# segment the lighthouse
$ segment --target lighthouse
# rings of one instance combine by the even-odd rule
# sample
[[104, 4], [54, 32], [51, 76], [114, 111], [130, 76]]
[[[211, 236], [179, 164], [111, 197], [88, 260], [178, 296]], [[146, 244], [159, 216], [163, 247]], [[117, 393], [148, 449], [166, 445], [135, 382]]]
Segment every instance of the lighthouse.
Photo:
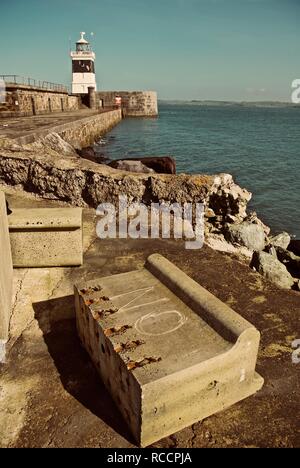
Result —
[[81, 32], [81, 37], [76, 43], [76, 51], [72, 51], [70, 54], [72, 59], [72, 94], [88, 94], [88, 88], [92, 87], [96, 90], [97, 88], [95, 72], [95, 54], [92, 50], [90, 43], [84, 38], [86, 32]]

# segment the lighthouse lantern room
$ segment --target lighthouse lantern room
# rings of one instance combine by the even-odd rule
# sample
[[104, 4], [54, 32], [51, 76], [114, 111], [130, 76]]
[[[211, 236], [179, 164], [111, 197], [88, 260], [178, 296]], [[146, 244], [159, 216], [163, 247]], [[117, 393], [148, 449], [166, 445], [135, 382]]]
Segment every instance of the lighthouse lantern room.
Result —
[[81, 37], [76, 43], [76, 51], [71, 51], [72, 65], [72, 94], [88, 94], [88, 88], [93, 87], [97, 90], [95, 71], [95, 54], [92, 50], [90, 43], [84, 38], [85, 34], [84, 32], [81, 32]]

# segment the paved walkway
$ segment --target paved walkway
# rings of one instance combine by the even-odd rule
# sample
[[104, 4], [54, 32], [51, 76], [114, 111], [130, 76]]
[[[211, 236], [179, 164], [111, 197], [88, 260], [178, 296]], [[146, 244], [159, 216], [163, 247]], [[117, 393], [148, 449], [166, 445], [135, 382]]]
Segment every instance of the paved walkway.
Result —
[[[148, 241], [100, 240], [95, 237], [95, 220], [94, 211], [88, 209], [84, 214], [84, 235], [85, 263], [81, 268], [65, 269], [39, 269], [15, 271], [15, 298], [11, 328], [12, 338], [10, 343], [12, 347], [8, 363], [0, 369], [0, 447], [133, 447], [133, 442], [123, 420], [86, 354], [79, 344], [74, 321], [73, 284], [79, 280], [87, 279], [125, 272], [141, 267], [149, 254], [158, 252], [164, 255], [210, 291], [256, 326], [262, 335], [257, 370], [265, 379], [265, 385], [258, 394], [155, 444], [156, 447], [300, 447], [299, 420], [300, 396], [299, 392], [300, 366], [292, 363], [292, 342], [300, 336], [299, 316], [300, 312], [300, 296], [298, 292], [280, 290], [231, 256], [219, 253], [205, 247], [198, 252], [186, 251], [181, 243], [164, 240]], [[55, 202], [44, 201], [40, 202], [27, 195], [15, 196], [11, 197], [11, 206], [57, 206]]]
[[81, 109], [83, 110], [61, 113], [57, 113], [34, 116], [11, 118], [0, 119], [0, 137], [6, 137], [11, 139], [15, 139], [32, 134], [36, 134], [39, 132], [43, 132], [54, 127], [65, 124], [91, 116], [99, 113], [99, 111], [92, 111], [88, 109]]

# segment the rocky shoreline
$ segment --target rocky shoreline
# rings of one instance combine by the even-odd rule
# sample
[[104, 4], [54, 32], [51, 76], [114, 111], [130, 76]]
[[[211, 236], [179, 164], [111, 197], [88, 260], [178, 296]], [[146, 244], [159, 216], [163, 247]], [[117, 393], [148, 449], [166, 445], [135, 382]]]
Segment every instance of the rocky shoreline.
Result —
[[165, 203], [183, 203], [190, 202], [205, 204], [205, 241], [211, 248], [237, 255], [245, 261], [252, 268], [281, 288], [300, 290], [300, 241], [292, 240], [287, 233], [282, 233], [274, 237], [254, 212], [247, 212], [247, 206], [252, 197], [251, 193], [237, 185], [230, 174], [206, 175], [191, 175], [183, 174], [175, 175], [172, 166], [169, 174], [157, 173], [151, 168], [147, 171], [136, 162], [127, 166], [123, 164], [116, 169], [107, 165], [107, 161], [99, 161], [91, 149], [77, 150], [55, 133], [51, 133], [37, 142], [25, 145], [16, 144], [13, 140], [0, 139], [0, 185], [13, 187], [39, 196], [45, 199], [62, 201], [71, 205], [96, 208], [101, 202], [117, 203], [119, 195], [127, 195], [129, 202], [141, 202], [149, 206], [152, 202]]

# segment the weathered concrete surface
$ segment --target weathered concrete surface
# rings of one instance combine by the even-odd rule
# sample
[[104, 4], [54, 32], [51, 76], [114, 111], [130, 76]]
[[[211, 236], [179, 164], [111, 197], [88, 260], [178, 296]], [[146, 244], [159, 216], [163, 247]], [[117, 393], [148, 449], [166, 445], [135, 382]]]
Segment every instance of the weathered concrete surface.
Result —
[[197, 422], [253, 394], [261, 388], [264, 380], [255, 373], [260, 334], [252, 325], [189, 277], [161, 255], [153, 254], [147, 260], [145, 268], [126, 273], [103, 278], [96, 278], [89, 282], [83, 282], [75, 287], [76, 321], [80, 339], [139, 445], [144, 447]]
[[9, 229], [13, 266], [19, 268], [37, 267], [70, 266], [77, 266], [82, 265], [83, 261], [82, 228], [82, 208], [54, 208], [18, 209], [14, 209], [9, 217]]
[[28, 144], [44, 137], [50, 133], [57, 133], [67, 141], [77, 147], [81, 147], [88, 146], [95, 142], [98, 137], [104, 134], [122, 120], [121, 110], [105, 111], [95, 111], [83, 109], [73, 112], [43, 115], [31, 117], [25, 117], [1, 119], [0, 126], [0, 143], [2, 138], [7, 138], [12, 139], [18, 144]]
[[[7, 365], [1, 367], [0, 386], [0, 445], [6, 447], [132, 447], [132, 441], [122, 418], [100, 380], [87, 355], [80, 346], [75, 327], [73, 301], [73, 284], [79, 281], [89, 281], [96, 277], [128, 272], [141, 267], [150, 253], [158, 252], [165, 256], [198, 282], [252, 323], [263, 335], [258, 357], [258, 372], [265, 377], [265, 386], [257, 395], [157, 443], [156, 447], [295, 447], [300, 445], [299, 424], [299, 393], [300, 365], [292, 364], [292, 342], [300, 337], [299, 320], [300, 307], [299, 292], [281, 290], [228, 254], [221, 254], [205, 247], [198, 252], [186, 251], [180, 242], [162, 241], [101, 241], [95, 240], [95, 219], [93, 213], [86, 210], [84, 220], [85, 265], [71, 270], [59, 269], [18, 270], [15, 274], [15, 299], [11, 324], [11, 338], [9, 346], [14, 344]], [[30, 206], [34, 203], [40, 206], [57, 206], [57, 202], [36, 201], [26, 193], [21, 198], [14, 196], [11, 202], [13, 207]], [[62, 323], [56, 320], [66, 318]]]
[[8, 338], [9, 320], [10, 320], [12, 304], [12, 287], [13, 273], [11, 251], [9, 236], [6, 203], [4, 192], [0, 191], [0, 362], [5, 361], [6, 349], [6, 345]]

